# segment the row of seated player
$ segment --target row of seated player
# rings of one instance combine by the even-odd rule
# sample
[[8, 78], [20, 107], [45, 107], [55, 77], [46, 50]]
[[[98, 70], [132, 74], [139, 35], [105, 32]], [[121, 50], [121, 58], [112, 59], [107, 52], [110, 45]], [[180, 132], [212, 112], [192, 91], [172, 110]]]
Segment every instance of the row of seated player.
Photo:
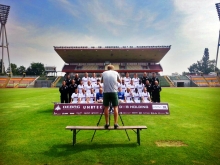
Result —
[[[120, 103], [150, 103], [151, 101], [151, 97], [148, 91], [147, 92], [147, 88], [144, 88], [143, 92], [139, 93], [137, 89], [137, 87], [132, 93], [131, 91], [128, 87], [125, 92], [122, 92], [120, 86], [119, 88], [118, 95], [118, 99]], [[95, 93], [93, 88], [88, 92], [87, 90], [87, 92], [83, 89], [82, 88], [82, 93], [79, 93], [77, 88], [76, 90], [75, 88], [75, 92], [72, 94], [70, 103], [102, 103], [103, 101], [103, 93], [102, 88], [100, 88], [98, 93]]]

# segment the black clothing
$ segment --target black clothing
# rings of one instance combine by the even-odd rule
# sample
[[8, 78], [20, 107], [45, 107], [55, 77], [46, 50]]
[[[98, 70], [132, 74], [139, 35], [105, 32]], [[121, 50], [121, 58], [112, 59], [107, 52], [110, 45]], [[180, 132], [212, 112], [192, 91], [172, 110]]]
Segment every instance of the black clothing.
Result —
[[71, 83], [71, 79], [66, 78], [64, 81], [65, 81], [67, 86], [69, 86]]
[[160, 93], [162, 89], [161, 88], [159, 85], [155, 86], [157, 85], [153, 85], [152, 90], [152, 101], [155, 102], [160, 102]]
[[151, 81], [152, 86], [155, 85], [155, 81], [158, 81], [158, 85], [159, 83], [159, 79], [157, 77], [153, 77], [152, 76]]
[[77, 79], [75, 76], [74, 81], [75, 79], [75, 84], [79, 85], [80, 84], [80, 80], [82, 80], [78, 77]]
[[71, 98], [72, 94], [75, 92], [75, 88], [76, 90], [78, 85], [76, 83], [74, 84], [70, 84], [68, 88], [69, 98], [69, 103], [71, 102]]
[[147, 85], [146, 83], [145, 86], [150, 95], [151, 99], [152, 97], [152, 85], [150, 84]]
[[149, 80], [150, 83], [151, 81], [149, 77], [144, 77], [144, 76], [140, 78], [141, 82], [145, 85], [146, 85], [146, 80]]
[[68, 103], [68, 86], [67, 85], [63, 86], [63, 84], [59, 89], [60, 95], [61, 103]]

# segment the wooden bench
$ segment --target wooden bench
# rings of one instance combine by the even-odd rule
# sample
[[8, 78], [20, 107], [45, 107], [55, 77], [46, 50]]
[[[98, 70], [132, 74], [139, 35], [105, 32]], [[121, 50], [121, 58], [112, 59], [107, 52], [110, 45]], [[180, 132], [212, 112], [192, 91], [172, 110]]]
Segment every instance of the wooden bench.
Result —
[[[140, 146], [140, 130], [144, 129], [148, 129], [147, 128], [146, 126], [120, 126], [116, 129], [113, 128], [115, 127], [111, 126], [107, 129], [104, 128], [104, 126], [66, 126], [66, 130], [70, 130], [73, 131], [73, 145], [77, 144], [76, 143], [76, 135], [80, 130], [125, 130], [129, 129], [134, 130], [136, 129], [137, 130], [136, 132], [134, 131], [137, 135], [137, 142]], [[77, 131], [78, 129], [78, 132]]]

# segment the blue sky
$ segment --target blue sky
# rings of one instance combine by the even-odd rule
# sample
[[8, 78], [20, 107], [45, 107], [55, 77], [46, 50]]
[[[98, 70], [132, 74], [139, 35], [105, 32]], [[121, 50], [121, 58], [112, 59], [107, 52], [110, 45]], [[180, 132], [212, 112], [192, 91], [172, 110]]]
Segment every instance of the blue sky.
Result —
[[[210, 59], [215, 59], [217, 50], [217, 46], [219, 27], [219, 22], [215, 4], [220, 2], [217, 0], [68, 0], [2, 0], [1, 4], [7, 5], [11, 6], [8, 19], [6, 26], [9, 44], [9, 48], [11, 61], [19, 66], [22, 65], [28, 67], [31, 62], [41, 62], [48, 66], [56, 66], [58, 71], [62, 69], [64, 62], [54, 51], [53, 46], [135, 46], [142, 45], [147, 46], [172, 45], [171, 49], [160, 62], [164, 70], [161, 74], [166, 75], [175, 72], [181, 73], [188, 70], [187, 68], [193, 63], [201, 59], [205, 48], [209, 48]], [[7, 67], [7, 58], [5, 55], [4, 59]]]

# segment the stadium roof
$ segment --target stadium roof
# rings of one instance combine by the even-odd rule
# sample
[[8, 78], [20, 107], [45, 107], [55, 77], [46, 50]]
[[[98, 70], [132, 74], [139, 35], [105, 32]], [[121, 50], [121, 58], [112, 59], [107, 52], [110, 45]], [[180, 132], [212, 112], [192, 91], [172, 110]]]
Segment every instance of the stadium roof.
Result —
[[61, 46], [54, 46], [54, 49], [63, 60], [66, 63], [96, 63], [100, 62], [103, 63], [107, 61], [114, 62], [148, 62], [159, 63], [161, 60], [171, 48], [171, 44], [170, 46], [135, 46], [137, 47], [129, 46], [125, 46], [121, 47], [115, 46], [96, 47], [78, 46], [67, 47]]

